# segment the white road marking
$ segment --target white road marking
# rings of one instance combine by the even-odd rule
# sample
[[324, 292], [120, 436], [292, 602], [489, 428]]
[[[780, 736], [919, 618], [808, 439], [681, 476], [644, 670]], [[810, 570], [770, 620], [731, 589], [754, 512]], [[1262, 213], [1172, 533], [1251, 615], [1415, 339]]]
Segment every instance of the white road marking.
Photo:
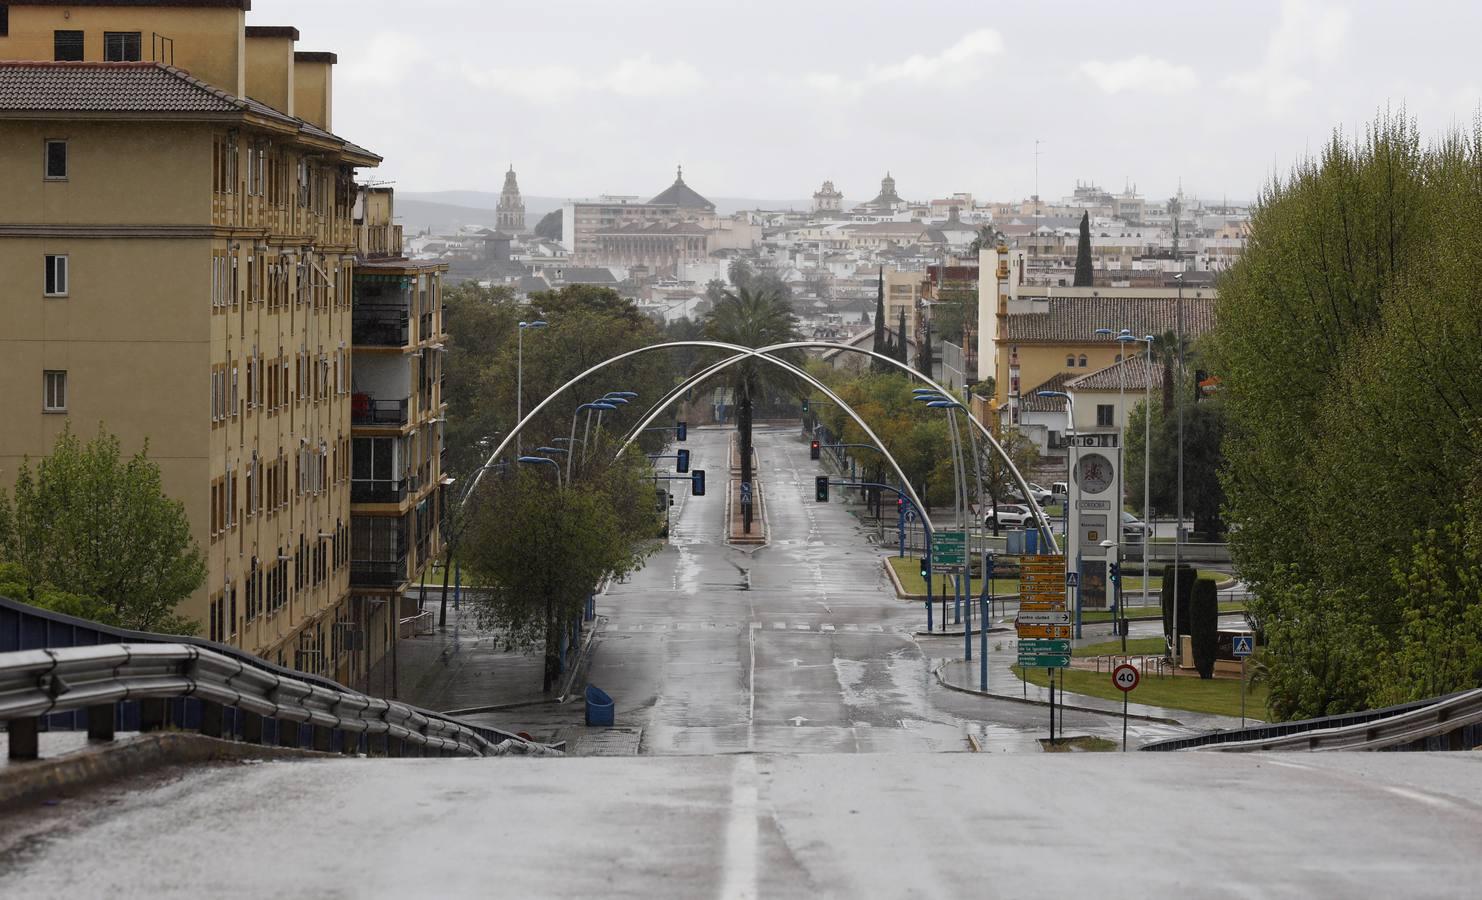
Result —
[[719, 897], [738, 900], [753, 900], [758, 896], [757, 855], [759, 840], [758, 813], [758, 779], [754, 755], [736, 755], [732, 775], [730, 813], [726, 831], [726, 842], [721, 884]]
[[825, 632], [835, 632], [835, 626], [831, 624], [823, 624], [820, 629]]
[[859, 624], [847, 624], [843, 627], [845, 631], [857, 632], [859, 629]]
[[763, 623], [754, 621], [749, 623], [751, 630], [758, 630], [763, 627]]
[[795, 630], [804, 631], [810, 631], [811, 629], [808, 624], [795, 624], [794, 627]]
[[786, 630], [787, 626], [785, 622], [776, 622], [772, 625], [774, 630]]
[[884, 627], [879, 624], [871, 624], [867, 626], [867, 631], [873, 632], [880, 633], [884, 631]]

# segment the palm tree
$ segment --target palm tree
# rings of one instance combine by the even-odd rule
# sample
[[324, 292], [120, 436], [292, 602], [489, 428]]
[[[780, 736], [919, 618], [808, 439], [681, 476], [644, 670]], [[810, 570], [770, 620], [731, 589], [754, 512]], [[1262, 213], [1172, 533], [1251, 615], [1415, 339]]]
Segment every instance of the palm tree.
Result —
[[[1156, 336], [1150, 345], [1151, 361], [1161, 362], [1163, 367], [1162, 390], [1162, 409], [1165, 416], [1172, 412], [1174, 401], [1175, 374], [1179, 359], [1180, 341], [1173, 330], [1167, 330], [1160, 336]], [[1182, 347], [1185, 363], [1194, 356], [1189, 338], [1185, 336], [1182, 341]]]
[[[789, 305], [776, 294], [768, 291], [753, 292], [745, 286], [733, 293], [728, 291], [707, 316], [705, 331], [712, 339], [755, 348], [797, 339], [796, 319]], [[736, 398], [736, 419], [739, 438], [743, 485], [752, 483], [752, 412], [754, 399], [761, 394], [768, 376], [755, 359], [746, 359], [732, 368], [732, 382]], [[751, 507], [747, 504], [743, 509], [743, 532], [750, 533]]]

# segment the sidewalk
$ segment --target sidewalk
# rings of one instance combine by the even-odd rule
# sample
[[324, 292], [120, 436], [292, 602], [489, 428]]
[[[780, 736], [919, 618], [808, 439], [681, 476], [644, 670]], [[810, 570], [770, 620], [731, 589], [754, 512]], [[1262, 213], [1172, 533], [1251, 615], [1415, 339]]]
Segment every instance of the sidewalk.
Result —
[[[936, 669], [937, 679], [943, 686], [953, 690], [1006, 700], [1042, 705], [1049, 704], [1049, 688], [1022, 681], [1012, 670], [1016, 651], [1016, 640], [1003, 641], [1003, 649], [990, 652], [989, 688], [986, 694], [978, 689], [980, 681], [980, 665], [978, 660], [946, 659]], [[1241, 724], [1238, 718], [1159, 707], [1130, 702], [1127, 708], [1129, 717], [1182, 726], [1199, 731], [1209, 731], [1238, 728]], [[1057, 690], [1057, 706], [1062, 705], [1067, 709], [1120, 716], [1123, 710], [1120, 702]], [[990, 646], [994, 640], [990, 631]]]
[[[500, 633], [480, 628], [471, 604], [466, 601], [460, 611], [449, 604], [447, 625], [428, 634], [403, 639], [397, 648], [398, 700], [437, 711], [556, 703], [562, 687], [578, 659], [574, 653], [568, 655], [568, 669], [551, 693], [542, 692], [543, 656], [538, 649], [528, 653], [504, 649]], [[372, 672], [371, 684], [379, 684], [390, 675], [382, 669], [390, 665], [389, 659]], [[430, 599], [426, 607], [436, 613], [437, 603]], [[584, 644], [592, 629], [583, 630]]]

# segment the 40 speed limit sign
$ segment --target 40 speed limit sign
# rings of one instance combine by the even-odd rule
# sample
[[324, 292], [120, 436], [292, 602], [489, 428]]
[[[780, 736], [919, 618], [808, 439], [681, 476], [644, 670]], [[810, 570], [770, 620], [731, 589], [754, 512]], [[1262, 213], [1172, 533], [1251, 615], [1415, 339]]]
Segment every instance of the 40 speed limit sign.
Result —
[[1140, 679], [1140, 675], [1136, 667], [1128, 663], [1124, 663], [1115, 667], [1112, 673], [1112, 680], [1115, 687], [1124, 692], [1129, 692], [1136, 688]]

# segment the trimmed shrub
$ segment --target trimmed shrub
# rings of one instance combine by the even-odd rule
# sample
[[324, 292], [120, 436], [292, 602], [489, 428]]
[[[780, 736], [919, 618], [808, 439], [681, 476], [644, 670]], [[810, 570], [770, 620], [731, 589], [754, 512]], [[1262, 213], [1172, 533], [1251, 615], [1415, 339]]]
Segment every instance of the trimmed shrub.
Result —
[[[1197, 573], [1193, 567], [1185, 565], [1178, 567], [1178, 627], [1180, 635], [1190, 634], [1189, 603]], [[1162, 575], [1161, 602], [1163, 621], [1163, 632], [1166, 639], [1171, 639], [1173, 624], [1173, 607], [1171, 599], [1175, 577], [1175, 568], [1172, 564], [1164, 566]]]
[[1190, 605], [1190, 629], [1193, 663], [1201, 678], [1208, 679], [1212, 677], [1218, 650], [1218, 602], [1215, 581], [1207, 578], [1200, 578], [1194, 583]]

